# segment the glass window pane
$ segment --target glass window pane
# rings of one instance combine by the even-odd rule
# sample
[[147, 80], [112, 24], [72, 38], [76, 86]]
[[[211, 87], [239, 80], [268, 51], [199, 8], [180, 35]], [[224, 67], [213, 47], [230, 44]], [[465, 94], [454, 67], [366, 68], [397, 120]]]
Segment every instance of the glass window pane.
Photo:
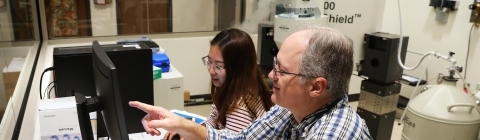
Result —
[[0, 41], [17, 41], [34, 40], [34, 30], [32, 8], [32, 4], [27, 0], [0, 0]]
[[[248, 20], [251, 26], [256, 29], [258, 23], [267, 20], [271, 10], [264, 10], [263, 13], [255, 13], [257, 2], [254, 0], [168, 0], [94, 0], [90, 1], [78, 0], [44, 0], [46, 23], [49, 39], [53, 39], [77, 37], [98, 37], [103, 36], [136, 35], [161, 34], [168, 33], [191, 32], [199, 32], [223, 30], [240, 24], [244, 21]], [[263, 8], [270, 9], [270, 1], [265, 1]]]
[[[34, 56], [29, 57], [34, 57], [35, 53], [29, 53], [33, 47], [34, 42], [32, 41], [24, 42], [26, 41], [18, 41], [16, 42], [0, 42], [0, 67], [2, 71], [0, 75], [0, 129], [2, 129], [2, 133], [1, 136], [11, 137], [20, 109], [20, 107], [23, 101], [23, 96], [25, 92], [26, 88], [17, 88], [20, 87], [24, 87], [28, 82], [30, 75], [29, 71], [32, 69], [32, 65], [26, 66], [27, 59], [29, 54]], [[6, 137], [0, 137], [1, 140]]]
[[[13, 129], [6, 129], [9, 127], [14, 127], [15, 125], [16, 119], [17, 119], [14, 112], [16, 112], [15, 111], [12, 105], [11, 105], [7, 107], [8, 108], [2, 111], [1, 109], [0, 112], [2, 114], [6, 114], [4, 115], [0, 115], [0, 133], [0, 137], [3, 136], [5, 136], [1, 138], [10, 139], [11, 139], [11, 134], [13, 133]], [[9, 99], [6, 101], [10, 100], [12, 99]]]
[[39, 44], [40, 32], [38, 27], [37, 6], [35, 0], [0, 0], [0, 68], [1, 72], [0, 77], [0, 139], [11, 139], [14, 131], [18, 115], [21, 114], [20, 109], [26, 91], [26, 87], [30, 79], [30, 73], [33, 66], [33, 62], [36, 54], [31, 52], [33, 48], [37, 49]]

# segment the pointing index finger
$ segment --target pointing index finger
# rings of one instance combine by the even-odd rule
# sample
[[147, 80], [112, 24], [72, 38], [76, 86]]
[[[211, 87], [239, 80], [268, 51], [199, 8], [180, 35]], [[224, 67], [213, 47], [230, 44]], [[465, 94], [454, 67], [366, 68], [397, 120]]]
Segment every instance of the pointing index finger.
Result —
[[132, 107], [135, 107], [141, 110], [142, 110], [147, 113], [151, 113], [155, 111], [153, 106], [146, 104], [136, 101], [131, 101], [130, 103], [129, 101], [129, 105]]

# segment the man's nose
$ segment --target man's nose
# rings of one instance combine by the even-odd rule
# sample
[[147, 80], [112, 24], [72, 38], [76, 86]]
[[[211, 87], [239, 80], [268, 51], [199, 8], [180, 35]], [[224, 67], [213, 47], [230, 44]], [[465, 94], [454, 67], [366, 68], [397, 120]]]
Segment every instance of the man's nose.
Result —
[[274, 77], [274, 73], [273, 69], [269, 72], [268, 76], [270, 79], [275, 80]]

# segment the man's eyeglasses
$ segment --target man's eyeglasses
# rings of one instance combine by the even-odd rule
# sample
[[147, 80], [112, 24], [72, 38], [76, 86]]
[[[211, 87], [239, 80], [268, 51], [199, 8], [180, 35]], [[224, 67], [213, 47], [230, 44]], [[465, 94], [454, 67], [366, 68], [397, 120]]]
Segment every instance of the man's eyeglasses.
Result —
[[303, 77], [308, 77], [305, 75], [297, 73], [293, 73], [287, 72], [280, 70], [277, 69], [278, 66], [277, 65], [278, 63], [276, 61], [276, 57], [274, 57], [273, 66], [274, 66], [273, 71], [274, 71], [273, 75], [274, 79], [277, 79], [277, 74], [283, 75], [287, 74], [289, 75], [293, 75]]
[[212, 66], [213, 68], [213, 69], [216, 74], [220, 74], [222, 69], [224, 69], [224, 67], [223, 66], [215, 65], [217, 64], [213, 65], [208, 59], [208, 56], [206, 56], [202, 57], [202, 59], [203, 63], [206, 67], [208, 71]]

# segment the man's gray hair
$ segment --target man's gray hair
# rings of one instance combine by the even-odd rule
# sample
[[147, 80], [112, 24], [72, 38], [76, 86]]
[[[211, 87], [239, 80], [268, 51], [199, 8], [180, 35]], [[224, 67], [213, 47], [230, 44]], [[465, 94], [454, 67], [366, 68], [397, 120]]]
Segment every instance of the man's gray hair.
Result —
[[327, 90], [329, 95], [334, 98], [340, 98], [348, 93], [349, 82], [353, 71], [353, 43], [351, 39], [340, 31], [329, 27], [324, 27], [308, 25], [299, 27], [298, 31], [306, 31], [305, 36], [304, 36], [308, 41], [306, 48], [300, 57], [298, 68], [300, 73], [306, 76], [300, 78], [301, 83], [304, 84], [313, 78], [318, 77], [324, 77], [327, 81]]

